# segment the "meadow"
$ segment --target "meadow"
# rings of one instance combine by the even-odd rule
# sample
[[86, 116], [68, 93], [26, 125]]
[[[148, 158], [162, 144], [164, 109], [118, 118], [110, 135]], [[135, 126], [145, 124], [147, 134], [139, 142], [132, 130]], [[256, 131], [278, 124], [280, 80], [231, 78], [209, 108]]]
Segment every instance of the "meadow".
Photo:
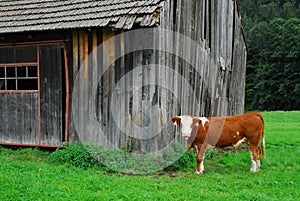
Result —
[[192, 168], [174, 172], [161, 172], [141, 176], [110, 172], [96, 167], [84, 169], [67, 164], [54, 162], [49, 159], [50, 152], [37, 149], [22, 149], [14, 150], [0, 147], [0, 200], [100, 200], [260, 200], [300, 200], [300, 112], [264, 112], [266, 145], [267, 159], [262, 161], [261, 172], [257, 173], [250, 173], [250, 157], [247, 149], [234, 152], [228, 150], [222, 154], [218, 154], [205, 161], [206, 174], [200, 175], [195, 175]]

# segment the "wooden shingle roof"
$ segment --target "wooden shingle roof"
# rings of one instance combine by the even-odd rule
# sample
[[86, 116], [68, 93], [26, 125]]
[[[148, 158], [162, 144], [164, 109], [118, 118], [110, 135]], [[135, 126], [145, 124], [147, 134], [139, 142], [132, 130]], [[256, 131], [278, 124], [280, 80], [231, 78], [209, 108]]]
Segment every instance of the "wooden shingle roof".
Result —
[[131, 29], [135, 23], [143, 27], [152, 26], [159, 22], [159, 13], [163, 5], [163, 0], [0, 0], [0, 33], [8, 33], [30, 31], [55, 30], [60, 29], [85, 28], [94, 27], [105, 27], [109, 26], [118, 29]]

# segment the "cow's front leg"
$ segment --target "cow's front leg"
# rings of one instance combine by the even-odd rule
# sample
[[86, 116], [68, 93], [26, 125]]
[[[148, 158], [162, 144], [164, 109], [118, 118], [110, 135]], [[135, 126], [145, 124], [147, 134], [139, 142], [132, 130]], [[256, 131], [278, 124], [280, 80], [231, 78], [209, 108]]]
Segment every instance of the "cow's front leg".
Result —
[[196, 146], [197, 148], [197, 153], [196, 157], [197, 165], [196, 169], [195, 174], [203, 174], [204, 172], [204, 163], [205, 149], [202, 148], [205, 148], [201, 145]]

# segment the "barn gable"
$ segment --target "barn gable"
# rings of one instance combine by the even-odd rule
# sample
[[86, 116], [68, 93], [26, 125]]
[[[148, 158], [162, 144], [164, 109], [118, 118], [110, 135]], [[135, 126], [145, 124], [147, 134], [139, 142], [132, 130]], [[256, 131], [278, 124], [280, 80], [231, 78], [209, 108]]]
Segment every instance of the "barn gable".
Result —
[[[0, 144], [30, 145], [39, 146], [60, 146], [66, 141], [73, 143], [79, 140], [89, 141], [106, 146], [124, 147], [129, 142], [134, 145], [134, 149], [147, 152], [160, 150], [178, 137], [170, 120], [172, 116], [185, 113], [198, 116], [239, 114], [243, 113], [246, 49], [237, 1], [183, 0], [105, 0], [65, 1], [51, 0], [31, 1], [27, 0], [17, 1], [2, 0], [0, 4], [0, 98], [1, 105], [0, 124]], [[99, 126], [101, 133], [95, 127], [92, 132], [88, 122], [93, 122]], [[148, 44], [143, 50], [138, 44]], [[92, 86], [95, 81], [97, 85], [96, 90]], [[91, 107], [95, 110], [90, 113]]]

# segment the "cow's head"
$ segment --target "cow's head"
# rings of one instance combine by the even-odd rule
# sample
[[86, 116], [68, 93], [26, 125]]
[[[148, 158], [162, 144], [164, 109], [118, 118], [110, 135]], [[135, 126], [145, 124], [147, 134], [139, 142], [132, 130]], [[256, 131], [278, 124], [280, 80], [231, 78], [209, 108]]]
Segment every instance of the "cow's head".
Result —
[[201, 128], [205, 130], [205, 124], [208, 120], [207, 118], [203, 117], [193, 117], [189, 115], [185, 115], [181, 116], [176, 116], [172, 118], [174, 125], [180, 125], [181, 129], [182, 136], [187, 139], [192, 136], [192, 131], [193, 133], [196, 126], [198, 130], [199, 125], [203, 127]]

